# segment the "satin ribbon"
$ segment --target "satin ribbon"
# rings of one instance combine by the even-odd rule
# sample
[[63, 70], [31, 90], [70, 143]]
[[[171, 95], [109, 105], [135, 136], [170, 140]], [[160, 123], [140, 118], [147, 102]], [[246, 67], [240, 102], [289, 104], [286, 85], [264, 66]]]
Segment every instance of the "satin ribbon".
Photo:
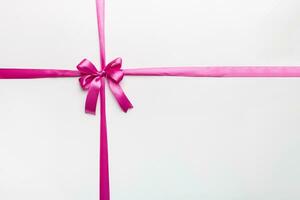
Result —
[[101, 66], [99, 71], [92, 63], [86, 59], [79, 63], [77, 67], [78, 70], [40, 69], [28, 69], [6, 68], [0, 69], [0, 79], [21, 79], [44, 78], [73, 77], [79, 77], [80, 84], [83, 89], [88, 91], [86, 101], [85, 109], [87, 113], [95, 114], [98, 98], [100, 102], [100, 131], [99, 188], [99, 200], [110, 200], [109, 175], [108, 150], [107, 136], [106, 113], [105, 84], [106, 79], [112, 93], [124, 112], [133, 107], [120, 86], [124, 75], [133, 76], [173, 76], [196, 77], [300, 77], [300, 67], [293, 67], [285, 66], [279, 67], [275, 66], [265, 67], [206, 67], [163, 67], [153, 68], [121, 69], [122, 61], [119, 57], [106, 65], [104, 19], [104, 0], [96, 0], [96, 5], [98, 29], [100, 52], [100, 60]]
[[[273, 77], [273, 78], [277, 77], [281, 78], [288, 77], [300, 77], [300, 66], [263, 66], [259, 67], [253, 66], [239, 66], [235, 67], [225, 66], [207, 67], [203, 66], [201, 67], [165, 67], [143, 68], [135, 68], [123, 69], [124, 76], [165, 76], [188, 77], [201, 77], [220, 78], [249, 77], [247, 78], [262, 77]], [[26, 79], [49, 78], [57, 78], [78, 77], [82, 76], [81, 72], [77, 70], [46, 69], [10, 68], [0, 68], [0, 79]]]
[[115, 98], [124, 112], [133, 107], [131, 103], [127, 97], [119, 84], [124, 77], [124, 73], [121, 69], [122, 65], [122, 58], [117, 58], [104, 67], [101, 71], [97, 70], [93, 63], [86, 59], [80, 62], [77, 66], [77, 68], [81, 75], [79, 79], [80, 84], [83, 90], [88, 90], [85, 107], [86, 113], [94, 114], [96, 113], [96, 109], [98, 97], [100, 93], [100, 89], [102, 85], [101, 80], [102, 78], [106, 78], [110, 89]]

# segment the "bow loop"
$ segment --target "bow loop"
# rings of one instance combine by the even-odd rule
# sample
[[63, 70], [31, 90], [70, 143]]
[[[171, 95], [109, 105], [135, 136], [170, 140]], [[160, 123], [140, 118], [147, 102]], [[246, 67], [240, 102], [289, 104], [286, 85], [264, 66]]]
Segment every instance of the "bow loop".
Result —
[[108, 64], [107, 64], [106, 68], [111, 69], [121, 69], [122, 65], [122, 58], [117, 58], [115, 59]]
[[107, 65], [105, 69], [107, 73], [108, 78], [112, 79], [114, 82], [118, 83], [122, 80], [124, 76], [124, 72], [121, 70], [122, 64], [122, 60], [121, 58], [117, 58], [111, 62]]
[[133, 107], [131, 103], [127, 97], [119, 84], [124, 77], [124, 73], [121, 68], [122, 66], [122, 58], [117, 58], [108, 64], [102, 71], [98, 71], [93, 63], [86, 59], [80, 62], [77, 66], [77, 68], [81, 74], [81, 76], [79, 79], [80, 84], [83, 90], [88, 90], [85, 107], [86, 113], [95, 114], [96, 112], [97, 100], [100, 92], [101, 84], [101, 79], [106, 77], [110, 89], [120, 106], [124, 112]]
[[97, 69], [93, 63], [86, 59], [83, 59], [77, 66], [77, 68], [81, 74], [87, 75], [96, 74], [97, 74], [98, 70]]

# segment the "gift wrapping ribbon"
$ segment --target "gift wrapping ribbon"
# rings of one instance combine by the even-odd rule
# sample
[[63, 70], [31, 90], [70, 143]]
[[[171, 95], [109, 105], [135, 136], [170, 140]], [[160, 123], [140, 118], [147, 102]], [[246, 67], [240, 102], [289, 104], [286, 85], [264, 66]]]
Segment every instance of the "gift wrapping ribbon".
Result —
[[100, 61], [101, 65], [99, 71], [93, 63], [86, 59], [82, 60], [77, 66], [77, 70], [43, 69], [0, 68], [0, 79], [23, 79], [46, 78], [73, 77], [79, 77], [80, 86], [87, 91], [87, 95], [86, 99], [85, 108], [86, 113], [95, 114], [98, 98], [100, 102], [100, 136], [99, 181], [99, 200], [110, 200], [109, 177], [108, 146], [107, 137], [106, 112], [105, 85], [107, 81], [110, 90], [124, 112], [133, 107], [120, 85], [124, 76], [171, 76], [194, 77], [282, 77], [300, 77], [300, 66], [227, 66], [175, 67], [136, 68], [130, 69], [122, 69], [122, 58], [117, 58], [106, 65], [105, 41], [104, 16], [105, 0], [96, 0], [96, 4], [99, 44], [100, 50]]

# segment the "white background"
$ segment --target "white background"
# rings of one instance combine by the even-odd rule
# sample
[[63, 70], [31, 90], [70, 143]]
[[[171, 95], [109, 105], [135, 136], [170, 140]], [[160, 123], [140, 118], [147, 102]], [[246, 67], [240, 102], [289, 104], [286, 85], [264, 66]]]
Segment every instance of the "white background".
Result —
[[[294, 78], [226, 78], [126, 77], [121, 84], [136, 108], [126, 114], [122, 112], [108, 91], [107, 96], [111, 185], [111, 200], [264, 200], [300, 200], [300, 134], [300, 79]], [[295, 0], [107, 0], [107, 50], [108, 60], [121, 56], [124, 61], [124, 68], [150, 66], [261, 65], [300, 65], [300, 2]], [[17, 80], [0, 80], [0, 200], [28, 199], [33, 200], [94, 200], [98, 198], [98, 173], [99, 115], [95, 117], [84, 114], [85, 93], [81, 91], [77, 79]], [[98, 65], [99, 61], [95, 6], [94, 0], [0, 0], [0, 67], [52, 68], [73, 69], [85, 56]]]

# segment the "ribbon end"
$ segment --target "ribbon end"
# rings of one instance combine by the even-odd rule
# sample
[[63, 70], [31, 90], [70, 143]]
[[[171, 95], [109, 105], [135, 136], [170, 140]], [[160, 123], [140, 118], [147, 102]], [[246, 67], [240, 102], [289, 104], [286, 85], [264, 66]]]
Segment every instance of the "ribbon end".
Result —
[[127, 113], [129, 109], [132, 109], [133, 107], [133, 106], [129, 100], [127, 98], [127, 101], [125, 101], [126, 103], [122, 105], [121, 106], [121, 107], [123, 111], [123, 112]]
[[96, 115], [96, 112], [95, 111], [91, 111], [85, 110], [85, 113], [88, 114], [92, 115]]
[[130, 108], [131, 109], [134, 107], [132, 106], [128, 108], [123, 110], [126, 114]]

